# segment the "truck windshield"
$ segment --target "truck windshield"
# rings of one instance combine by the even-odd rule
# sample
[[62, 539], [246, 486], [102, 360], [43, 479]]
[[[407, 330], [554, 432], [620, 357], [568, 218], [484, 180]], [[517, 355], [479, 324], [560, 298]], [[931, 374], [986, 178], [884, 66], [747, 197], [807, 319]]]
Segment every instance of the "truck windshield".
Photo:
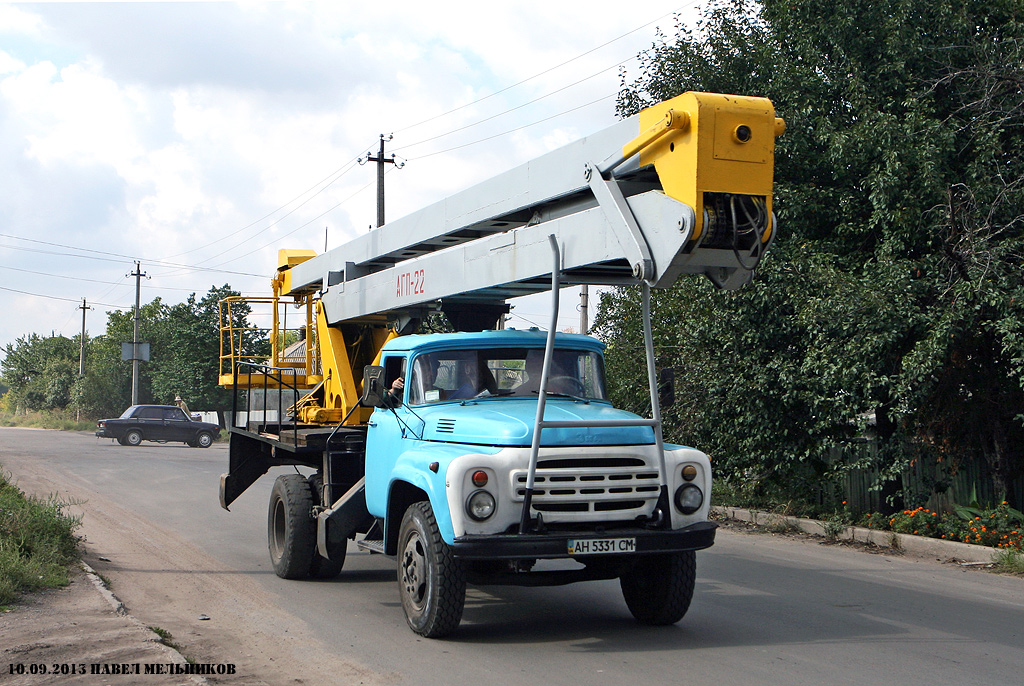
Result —
[[[539, 392], [544, 356], [543, 349], [504, 349], [458, 349], [421, 354], [414, 359], [410, 381], [410, 404], [419, 405], [452, 400], [492, 397], [523, 397], [536, 398]], [[555, 349], [547, 389], [549, 394], [599, 400], [606, 400], [602, 357], [596, 352], [580, 350]]]

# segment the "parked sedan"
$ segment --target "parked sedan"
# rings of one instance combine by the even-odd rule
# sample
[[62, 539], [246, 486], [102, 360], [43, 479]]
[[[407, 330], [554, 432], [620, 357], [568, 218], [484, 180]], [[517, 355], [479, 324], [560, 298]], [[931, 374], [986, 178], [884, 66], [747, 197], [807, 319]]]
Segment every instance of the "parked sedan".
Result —
[[135, 405], [128, 408], [119, 418], [98, 420], [96, 436], [115, 439], [122, 445], [136, 446], [141, 444], [143, 440], [159, 442], [183, 442], [192, 447], [208, 448], [212, 444], [220, 429], [217, 424], [191, 420], [178, 406]]

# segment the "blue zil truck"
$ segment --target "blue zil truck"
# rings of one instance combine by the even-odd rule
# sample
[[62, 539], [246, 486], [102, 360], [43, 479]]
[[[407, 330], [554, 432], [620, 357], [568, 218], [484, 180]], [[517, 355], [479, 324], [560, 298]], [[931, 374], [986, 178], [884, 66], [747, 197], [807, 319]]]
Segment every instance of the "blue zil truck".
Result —
[[[689, 92], [321, 255], [301, 250], [281, 250], [271, 299], [230, 298], [222, 302], [221, 384], [236, 390], [229, 448], [229, 471], [221, 478], [221, 504], [226, 508], [273, 466], [305, 467], [276, 478], [268, 511], [268, 545], [275, 572], [285, 580], [341, 575], [349, 545], [396, 558], [399, 595], [410, 629], [428, 638], [449, 635], [461, 622], [467, 585], [557, 585], [587, 580], [618, 579], [628, 611], [642, 624], [664, 625], [682, 620], [692, 600], [696, 573], [695, 552], [713, 545], [716, 526], [708, 520], [711, 473], [709, 458], [699, 450], [663, 442], [657, 357], [651, 337], [650, 289], [672, 286], [682, 274], [702, 274], [724, 289], [744, 286], [775, 235], [771, 193], [774, 140], [785, 128], [766, 99]], [[606, 380], [602, 342], [589, 336], [555, 332], [561, 286], [580, 284], [640, 286], [647, 378]], [[510, 297], [551, 292], [551, 325], [548, 331], [504, 329]], [[644, 417], [612, 407], [607, 390], [611, 382], [647, 385], [652, 416]], [[260, 305], [271, 308], [270, 355], [249, 352], [255, 333], [243, 314]], [[439, 323], [451, 333], [418, 333]], [[298, 324], [287, 325], [291, 310], [300, 311]]]

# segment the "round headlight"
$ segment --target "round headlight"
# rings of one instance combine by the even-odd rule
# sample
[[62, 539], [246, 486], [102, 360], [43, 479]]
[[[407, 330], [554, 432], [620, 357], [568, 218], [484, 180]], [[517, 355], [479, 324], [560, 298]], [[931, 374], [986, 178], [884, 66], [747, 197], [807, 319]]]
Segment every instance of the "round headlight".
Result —
[[675, 494], [675, 503], [678, 510], [684, 514], [692, 514], [701, 508], [704, 498], [702, 491], [698, 486], [691, 484], [687, 484], [680, 487]]
[[693, 465], [685, 465], [682, 469], [681, 473], [682, 477], [685, 481], [692, 481], [697, 478], [698, 472], [697, 468]]
[[496, 508], [496, 503], [494, 498], [488, 491], [478, 490], [471, 494], [467, 500], [466, 509], [468, 516], [476, 521], [482, 521], [487, 519], [492, 516]]

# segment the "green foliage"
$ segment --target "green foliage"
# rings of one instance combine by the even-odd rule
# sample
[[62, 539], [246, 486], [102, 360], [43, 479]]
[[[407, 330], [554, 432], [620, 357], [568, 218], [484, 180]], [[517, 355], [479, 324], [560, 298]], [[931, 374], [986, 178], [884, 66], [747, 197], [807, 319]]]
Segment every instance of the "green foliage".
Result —
[[78, 559], [78, 538], [73, 534], [81, 523], [79, 518], [68, 515], [65, 511], [66, 504], [52, 498], [44, 500], [26, 496], [10, 482], [8, 477], [0, 471], [0, 606], [12, 603], [21, 592], [65, 585], [69, 582], [68, 566]]
[[[689, 89], [770, 96], [788, 128], [777, 141], [775, 203], [781, 232], [752, 286], [735, 293], [715, 293], [708, 284], [685, 281], [654, 300], [659, 366], [675, 366], [679, 404], [666, 413], [670, 438], [698, 445], [713, 455], [716, 472], [755, 497], [813, 499], [824, 481], [840, 475], [822, 459], [829, 449], [861, 433], [868, 417], [875, 415], [881, 471], [894, 479], [909, 461], [926, 453], [951, 465], [979, 460], [988, 466], [996, 493], [1008, 493], [1009, 482], [1024, 470], [1024, 334], [1022, 261], [1024, 252], [1024, 61], [1024, 8], [1017, 2], [906, 0], [879, 4], [857, 0], [754, 3], [732, 0], [711, 5], [696, 31], [681, 27], [640, 56], [640, 72], [631, 82], [624, 77], [618, 108], [623, 115]], [[641, 378], [637, 294], [620, 288], [602, 299], [595, 329], [608, 344], [611, 382]], [[630, 380], [612, 388], [615, 400], [633, 408], [644, 403]]]
[[16, 414], [0, 406], [0, 426], [19, 427], [28, 427], [50, 429], [66, 431], [94, 431], [96, 427], [94, 420], [76, 420], [76, 412], [56, 410], [49, 410], [20, 412]]
[[1019, 575], [1024, 575], [1024, 554], [1018, 551], [1009, 549], [1001, 549], [993, 559], [996, 569], [1002, 572]]
[[42, 337], [36, 334], [19, 337], [15, 342], [4, 347], [4, 357], [0, 364], [0, 378], [11, 388], [5, 395], [5, 402], [23, 410], [36, 410], [44, 408], [63, 408], [70, 404], [72, 387], [78, 372], [80, 348], [78, 341], [60, 336]]
[[[80, 340], [60, 337], [44, 338], [34, 334], [22, 337], [4, 348], [4, 359], [0, 363], [0, 378], [10, 389], [3, 395], [2, 408], [8, 414], [42, 411], [76, 410], [93, 419], [119, 415], [131, 402], [131, 362], [121, 360], [121, 343], [134, 340], [134, 313], [130, 311], [110, 311], [108, 315], [106, 334], [85, 340], [85, 375], [79, 376]], [[218, 386], [218, 368], [220, 351], [218, 301], [226, 296], [239, 294], [225, 285], [212, 288], [200, 300], [193, 294], [183, 303], [168, 305], [158, 298], [140, 307], [140, 340], [150, 343], [151, 360], [140, 364], [139, 403], [171, 404], [179, 394], [193, 409], [211, 411], [228, 409], [231, 394]], [[253, 354], [265, 353], [266, 335], [256, 331], [246, 338]], [[244, 304], [232, 308], [236, 327], [245, 328], [250, 309]]]
[[[220, 344], [218, 303], [222, 298], [239, 294], [226, 285], [219, 288], [212, 287], [202, 299], [197, 301], [193, 293], [186, 302], [166, 308], [161, 323], [161, 356], [152, 360], [150, 372], [153, 395], [160, 403], [171, 404], [176, 396], [180, 395], [190, 407], [211, 410], [224, 410], [230, 406], [231, 396], [229, 391], [218, 386]], [[244, 320], [249, 310], [243, 305], [236, 305], [233, 309], [235, 316]]]
[[1024, 551], [1024, 515], [1012, 508], [1005, 501], [994, 508], [980, 508], [971, 513], [959, 508], [954, 514], [935, 512], [923, 507], [896, 513], [888, 519], [889, 527], [895, 532], [925, 536], [1016, 551]]

